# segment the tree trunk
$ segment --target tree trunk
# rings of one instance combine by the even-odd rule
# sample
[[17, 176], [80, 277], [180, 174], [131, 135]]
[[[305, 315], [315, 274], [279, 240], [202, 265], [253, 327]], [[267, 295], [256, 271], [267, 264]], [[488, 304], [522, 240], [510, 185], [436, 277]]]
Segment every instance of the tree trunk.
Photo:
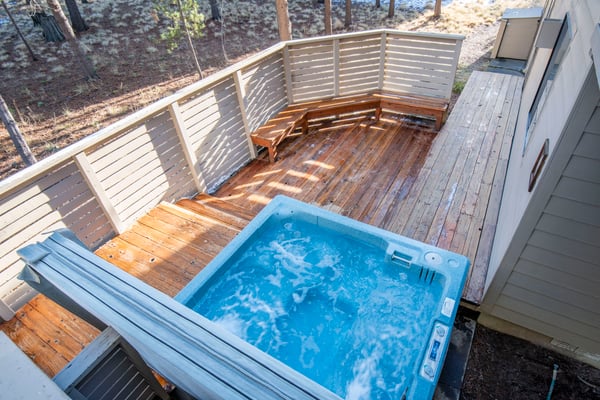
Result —
[[41, 12], [35, 12], [31, 14], [31, 18], [35, 26], [40, 26], [42, 30], [42, 34], [46, 42], [62, 42], [65, 40], [65, 36], [55, 20], [54, 16], [45, 14], [42, 10]]
[[0, 117], [6, 128], [19, 154], [26, 165], [32, 165], [37, 161], [30, 149], [25, 139], [19, 129], [11, 114], [9, 109], [1, 95], [0, 96]]
[[379, 0], [375, 0], [375, 4], [376, 8], [380, 8], [381, 6], [381, 1]]
[[434, 16], [435, 18], [439, 18], [441, 15], [442, 4], [442, 0], [437, 0], [435, 1], [434, 12]]
[[209, 0], [209, 2], [211, 10], [211, 19], [215, 21], [219, 21], [222, 19], [220, 11], [218, 4], [218, 0]]
[[389, 6], [388, 15], [389, 18], [393, 18], [395, 14], [395, 0], [390, 0]]
[[351, 26], [352, 22], [352, 21], [351, 0], [346, 0], [345, 3], [345, 22], [344, 24], [345, 28], [349, 28]]
[[82, 17], [78, 7], [75, 0], [64, 0], [67, 7], [72, 27], [77, 32], [82, 32], [88, 30], [89, 28]]
[[47, 0], [47, 3], [63, 32], [68, 43], [75, 55], [79, 63], [81, 69], [86, 79], [94, 79], [98, 77], [94, 67], [90, 59], [86, 55], [85, 47], [83, 45], [76, 37], [60, 5], [57, 0]]
[[326, 35], [331, 35], [332, 33], [332, 26], [331, 5], [331, 0], [324, 0], [324, 19], [325, 31]]
[[189, 31], [188, 27], [183, 10], [183, 6], [182, 5], [181, 0], [177, 0], [177, 4], [179, 9], [180, 16], [182, 25], [186, 33], [188, 39], [188, 43], [190, 47], [192, 53], [196, 68], [199, 74], [200, 79], [203, 79], [203, 75], [201, 67], [200, 67], [196, 52], [193, 43], [190, 31]]
[[6, 4], [4, 0], [1, 1], [3, 7], [11, 22], [14, 26], [16, 30], [18, 35], [21, 39], [25, 45], [33, 61], [37, 61], [38, 59], [33, 52], [33, 51], [23, 35], [20, 29], [16, 23]]
[[288, 0], [276, 0], [276, 4], [278, 27], [279, 33], [281, 41], [286, 41], [291, 39], [291, 24], [289, 18], [288, 4]]

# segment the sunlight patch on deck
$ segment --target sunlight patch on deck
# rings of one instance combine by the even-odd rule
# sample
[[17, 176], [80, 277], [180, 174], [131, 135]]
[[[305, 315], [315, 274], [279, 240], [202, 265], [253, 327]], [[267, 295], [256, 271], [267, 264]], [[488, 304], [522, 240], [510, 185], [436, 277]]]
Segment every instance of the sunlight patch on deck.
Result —
[[241, 185], [237, 185], [234, 189], [244, 189], [248, 188], [262, 185], [266, 181], [262, 180], [259, 180], [251, 182]]
[[292, 170], [289, 170], [285, 173], [294, 177], [305, 179], [312, 182], [317, 182], [321, 179], [311, 174], [303, 172]]
[[331, 170], [335, 169], [334, 168], [334, 166], [328, 164], [313, 160], [307, 160], [303, 163], [306, 164], [311, 165], [326, 169]]
[[269, 197], [257, 194], [252, 194], [247, 198], [251, 201], [261, 204], [265, 205], [269, 203], [272, 200]]
[[295, 193], [297, 194], [303, 192], [300, 188], [282, 183], [276, 182], [271, 182], [267, 184], [267, 186], [286, 192], [291, 193]]

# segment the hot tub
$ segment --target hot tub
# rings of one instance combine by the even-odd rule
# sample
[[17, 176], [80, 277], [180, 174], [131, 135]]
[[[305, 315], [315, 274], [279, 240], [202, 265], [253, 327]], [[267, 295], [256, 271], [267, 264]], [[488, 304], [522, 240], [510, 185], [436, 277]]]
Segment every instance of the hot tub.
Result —
[[277, 359], [343, 398], [417, 399], [432, 398], [448, 347], [453, 323], [469, 265], [465, 257], [379, 229], [283, 196], [276, 196], [221, 253], [176, 296], [177, 300], [265, 352], [265, 360]]

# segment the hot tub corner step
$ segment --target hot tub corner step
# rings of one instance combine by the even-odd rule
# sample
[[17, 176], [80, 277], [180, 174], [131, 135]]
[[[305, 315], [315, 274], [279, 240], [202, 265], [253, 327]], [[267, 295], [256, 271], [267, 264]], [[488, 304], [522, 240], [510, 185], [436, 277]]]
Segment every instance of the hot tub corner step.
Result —
[[462, 385], [466, 370], [473, 338], [475, 333], [477, 316], [475, 312], [462, 307], [460, 307], [455, 320], [450, 343], [443, 368], [436, 389], [434, 397], [435, 400], [459, 400]]

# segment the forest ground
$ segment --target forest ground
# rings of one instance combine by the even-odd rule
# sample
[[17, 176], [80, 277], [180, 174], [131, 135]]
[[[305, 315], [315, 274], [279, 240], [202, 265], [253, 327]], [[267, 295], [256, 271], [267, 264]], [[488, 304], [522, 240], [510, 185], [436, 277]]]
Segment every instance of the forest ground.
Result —
[[[45, 43], [38, 28], [33, 27], [25, 6], [7, 2], [18, 24], [40, 60], [32, 63], [12, 24], [5, 19], [4, 11], [0, 9], [0, 91], [36, 156], [40, 159], [197, 80], [198, 76], [185, 44], [170, 54], [158, 37], [165, 24], [152, 10], [151, 2], [146, 0], [95, 0], [89, 4], [80, 4], [81, 13], [91, 28], [79, 36], [88, 48], [101, 79], [84, 81], [66, 44]], [[600, 371], [572, 359], [521, 340], [478, 326], [474, 340], [462, 394], [463, 399], [543, 399], [548, 392], [554, 363], [560, 367], [552, 399], [600, 399]], [[432, 0], [420, 0], [425, 9], [412, 9], [400, 0], [394, 18], [387, 18], [387, 1], [378, 9], [371, 3], [353, 3], [353, 25], [345, 30], [343, 3], [333, 3], [334, 33], [386, 27], [403, 30], [456, 33], [465, 35], [455, 87], [460, 91], [471, 71], [486, 69], [498, 29], [500, 16], [505, 9], [531, 6], [539, 0], [461, 0], [445, 1], [441, 19], [432, 19]], [[195, 42], [204, 74], [209, 74], [278, 42], [274, 0], [238, 0], [221, 3], [223, 22], [207, 21], [204, 37]], [[294, 39], [323, 35], [322, 5], [309, 0], [289, 0]], [[6, 131], [0, 125], [0, 180], [24, 168]], [[208, 2], [202, 0], [201, 6], [210, 17]]]

